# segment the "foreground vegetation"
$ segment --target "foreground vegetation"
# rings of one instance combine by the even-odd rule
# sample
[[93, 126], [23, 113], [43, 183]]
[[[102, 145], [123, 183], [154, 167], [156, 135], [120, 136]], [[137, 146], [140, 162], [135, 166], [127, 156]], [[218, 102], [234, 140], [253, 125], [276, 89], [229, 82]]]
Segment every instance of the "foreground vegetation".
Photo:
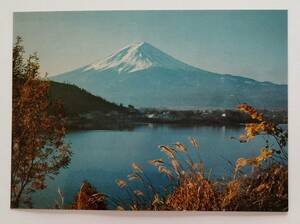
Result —
[[[221, 115], [225, 112], [221, 111], [211, 118], [219, 121], [235, 119], [239, 124], [239, 113], [245, 113], [248, 117], [241, 117], [247, 122], [245, 126], [246, 132], [237, 139], [242, 145], [260, 135], [264, 135], [266, 140], [261, 149], [261, 153], [254, 158], [240, 158], [235, 162], [234, 171], [230, 179], [211, 180], [211, 172], [206, 170], [199, 153], [201, 149], [199, 141], [193, 137], [189, 138], [191, 145], [190, 147], [178, 142], [172, 145], [163, 145], [158, 147], [167, 159], [159, 158], [148, 162], [167, 178], [167, 184], [157, 187], [140, 166], [136, 163], [132, 163], [132, 172], [128, 174], [127, 179], [117, 179], [116, 183], [122, 191], [126, 192], [127, 198], [114, 198], [97, 191], [89, 182], [84, 182], [71, 205], [65, 205], [63, 192], [59, 191], [59, 197], [54, 208], [83, 209], [107, 209], [111, 208], [121, 210], [188, 210], [211, 211], [288, 211], [288, 156], [287, 149], [288, 131], [284, 130], [267, 116], [246, 104], [240, 104], [237, 111], [227, 111], [225, 117]], [[66, 168], [70, 162], [72, 154], [68, 145], [64, 143], [67, 120], [65, 115], [72, 116], [84, 113], [88, 113], [84, 121], [89, 120], [90, 111], [101, 109], [102, 113], [96, 118], [102, 117], [110, 123], [121, 114], [135, 114], [136, 110], [131, 106], [127, 108], [113, 104], [71, 85], [52, 83], [40, 77], [38, 56], [34, 55], [24, 58], [24, 49], [21, 44], [22, 40], [18, 37], [13, 50], [13, 85], [12, 148], [11, 191], [11, 208], [32, 207], [31, 194], [47, 187], [46, 179], [55, 177], [62, 168]], [[175, 118], [179, 117], [181, 122], [186, 122], [185, 117], [195, 113], [190, 111], [180, 112], [172, 111], [165, 119], [166, 111], [145, 111], [145, 115], [154, 115], [154, 117], [140, 117], [142, 121], [146, 121], [158, 119], [157, 122], [173, 121], [178, 122]], [[62, 110], [62, 104], [57, 102], [61, 96], [66, 110]], [[276, 145], [270, 144], [269, 138], [275, 139]], [[112, 116], [112, 111], [118, 112]], [[74, 96], [77, 101], [73, 103]]]
[[[200, 157], [200, 143], [194, 138], [190, 137], [191, 149], [177, 141], [174, 145], [163, 145], [159, 147], [169, 160], [165, 161], [161, 158], [149, 161], [150, 164], [157, 168], [158, 172], [164, 175], [168, 178], [168, 184], [157, 189], [140, 166], [134, 162], [132, 165], [132, 173], [128, 174], [127, 179], [119, 179], [115, 182], [121, 189], [127, 193], [127, 197], [122, 199], [117, 199], [98, 193], [87, 181], [83, 184], [80, 191], [77, 195], [72, 208], [89, 209], [97, 209], [98, 206], [102, 209], [107, 209], [108, 202], [114, 204], [116, 210], [186, 210], [209, 211], [288, 211], [288, 179], [287, 156], [287, 130], [284, 130], [273, 122], [265, 119], [263, 115], [250, 106], [242, 103], [237, 109], [250, 115], [254, 123], [247, 123], [245, 127], [246, 132], [240, 136], [239, 141], [243, 144], [253, 139], [258, 135], [263, 135], [267, 136], [265, 144], [262, 148], [260, 154], [253, 158], [241, 158], [236, 161], [232, 178], [225, 180], [210, 180], [210, 172], [206, 171]], [[267, 138], [274, 138], [278, 145], [270, 145]], [[140, 188], [136, 188], [135, 182], [141, 182]], [[85, 195], [82, 200], [78, 200], [80, 195]], [[190, 153], [194, 154], [196, 159], [192, 159]], [[88, 196], [91, 188], [94, 192]], [[246, 168], [251, 167], [250, 171]]]
[[[18, 36], [13, 51], [13, 75], [12, 126], [12, 142], [11, 187], [11, 207], [16, 208], [24, 206], [32, 207], [31, 193], [47, 188], [46, 178], [54, 178], [59, 172], [61, 168], [66, 168], [70, 162], [71, 156], [71, 152], [68, 145], [64, 144], [65, 128], [65, 119], [63, 114], [62, 105], [57, 102], [50, 102], [48, 96], [49, 82], [41, 79], [39, 71], [39, 60], [36, 54], [30, 55], [27, 59], [23, 57], [25, 52], [22, 43], [22, 39]], [[53, 113], [49, 113], [51, 107]]]

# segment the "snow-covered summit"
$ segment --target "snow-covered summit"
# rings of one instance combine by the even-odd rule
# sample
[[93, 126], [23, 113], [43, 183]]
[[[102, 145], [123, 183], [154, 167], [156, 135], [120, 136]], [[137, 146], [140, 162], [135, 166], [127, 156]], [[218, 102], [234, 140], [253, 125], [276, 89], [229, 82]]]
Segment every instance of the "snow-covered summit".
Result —
[[119, 73], [130, 73], [138, 71], [147, 69], [153, 67], [157, 67], [171, 69], [196, 70], [197, 68], [184, 63], [176, 59], [156, 48], [150, 44], [146, 42], [138, 42], [127, 46], [103, 60], [97, 61], [85, 67], [84, 71], [93, 70], [102, 71], [109, 70], [113, 70]]

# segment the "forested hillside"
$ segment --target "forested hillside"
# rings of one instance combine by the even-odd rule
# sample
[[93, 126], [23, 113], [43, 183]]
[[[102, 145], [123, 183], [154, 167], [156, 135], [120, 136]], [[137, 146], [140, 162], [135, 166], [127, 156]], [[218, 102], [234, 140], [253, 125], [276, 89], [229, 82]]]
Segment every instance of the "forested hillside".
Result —
[[77, 114], [86, 113], [94, 111], [98, 111], [106, 113], [113, 111], [123, 112], [127, 112], [128, 110], [127, 108], [107, 101], [100, 97], [95, 96], [91, 94], [85, 90], [78, 87], [74, 85], [63, 83], [59, 83], [51, 81], [50, 83], [49, 94], [51, 102], [59, 101], [63, 104], [65, 112], [69, 115], [73, 115]]

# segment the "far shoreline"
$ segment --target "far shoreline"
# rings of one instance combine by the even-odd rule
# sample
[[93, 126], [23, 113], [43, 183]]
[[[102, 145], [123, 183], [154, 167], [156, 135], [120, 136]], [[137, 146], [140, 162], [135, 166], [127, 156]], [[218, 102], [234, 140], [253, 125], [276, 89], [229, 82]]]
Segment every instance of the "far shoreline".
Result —
[[[164, 126], [172, 128], [182, 128], [203, 127], [211, 127], [220, 128], [224, 127], [234, 129], [238, 129], [244, 127], [246, 123], [211, 123], [207, 122], [203, 123], [192, 123], [172, 122], [133, 122], [129, 124], [126, 125], [128, 126], [121, 125], [117, 127], [97, 126], [90, 127], [76, 128], [67, 128], [66, 134], [71, 133], [85, 131], [133, 131], [138, 128], [147, 126], [160, 127]], [[288, 125], [288, 123], [281, 123], [278, 125]]]

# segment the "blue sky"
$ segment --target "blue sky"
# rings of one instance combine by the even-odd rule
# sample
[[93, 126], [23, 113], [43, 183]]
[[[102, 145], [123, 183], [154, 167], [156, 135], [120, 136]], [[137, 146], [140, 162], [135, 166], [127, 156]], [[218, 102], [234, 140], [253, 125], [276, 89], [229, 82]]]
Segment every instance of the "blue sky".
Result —
[[139, 41], [144, 41], [148, 42], [176, 58], [194, 66], [218, 73], [240, 75], [262, 81], [268, 81], [287, 84], [287, 11], [112, 11], [92, 11], [90, 12], [18, 12], [14, 14], [14, 38], [18, 35], [23, 36], [26, 52], [38, 52], [41, 62], [41, 72], [47, 72], [51, 75], [62, 73], [90, 63], [98, 59], [104, 58], [128, 44]]

